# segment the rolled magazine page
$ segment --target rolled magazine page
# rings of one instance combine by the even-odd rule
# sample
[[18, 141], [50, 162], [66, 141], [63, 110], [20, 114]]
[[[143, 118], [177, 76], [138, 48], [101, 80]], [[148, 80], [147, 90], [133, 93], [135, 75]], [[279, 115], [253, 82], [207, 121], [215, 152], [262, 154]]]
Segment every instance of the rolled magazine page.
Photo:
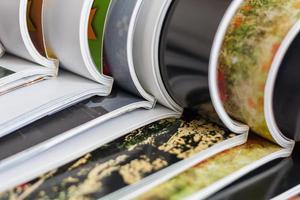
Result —
[[[50, 68], [56, 71], [57, 69], [57, 63], [55, 60], [47, 59], [45, 56], [43, 49], [43, 45], [42, 26], [39, 13], [40, 15], [42, 8], [42, 0], [27, 0], [13, 1], [5, 0], [0, 2], [0, 40], [4, 47], [7, 52], [49, 68]], [[32, 13], [36, 13], [33, 16]]]
[[103, 74], [103, 62], [102, 58], [103, 36], [106, 17], [109, 8], [110, 0], [67, 0], [63, 1], [59, 0], [44, 0], [43, 20], [46, 48], [49, 55], [58, 59], [59, 59], [61, 67], [79, 75], [111, 87], [113, 79]]
[[[286, 137], [284, 135], [278, 127], [273, 114], [273, 105], [278, 107], [273, 102], [273, 97], [275, 81], [278, 70], [281, 66], [284, 55], [291, 53], [287, 51], [299, 28], [298, 22], [300, 10], [296, 0], [283, 1], [279, 0], [266, 3], [262, 5], [254, 1], [240, 1], [238, 0], [233, 2], [231, 7], [226, 14], [221, 24], [216, 37], [213, 50], [211, 55], [210, 76], [210, 84], [211, 92], [214, 104], [224, 123], [233, 131], [238, 132], [239, 126], [237, 120], [246, 124], [257, 134], [286, 148], [292, 149], [294, 142]], [[278, 74], [279, 79], [282, 74]], [[288, 69], [293, 67], [289, 65]]]
[[0, 59], [0, 95], [3, 95], [12, 91], [28, 85], [36, 83], [49, 77], [56, 76], [58, 71], [58, 64], [57, 60], [51, 59], [46, 56], [45, 52], [41, 19], [41, 15], [43, 2], [40, 0], [32, 0], [24, 1], [19, 1], [9, 2], [3, 1], [0, 4], [2, 9], [6, 11], [1, 11], [0, 30], [0, 40], [3, 44], [1, 54], [3, 55]]
[[134, 36], [133, 32], [136, 26], [136, 19], [140, 10], [141, 5], [143, 0], [125, 0], [121, 1], [117, 0], [111, 0], [111, 5], [107, 22], [105, 33], [105, 58], [110, 71], [116, 82], [117, 85], [127, 91], [139, 96], [141, 96], [151, 102], [152, 106], [154, 105], [155, 101], [154, 97], [149, 94], [144, 90], [139, 81], [135, 71], [135, 66], [133, 62], [133, 48], [132, 50]]
[[134, 32], [133, 45], [132, 49], [133, 53], [133, 61], [137, 75], [141, 84], [145, 89], [147, 91], [156, 98], [159, 103], [178, 112], [182, 112], [183, 108], [178, 105], [170, 96], [167, 91], [163, 83], [160, 72], [159, 67], [159, 60], [158, 62], [160, 36], [163, 25], [164, 19], [172, 2], [171, 0], [164, 0], [162, 1], [145, 1], [141, 4], [139, 14], [137, 18], [136, 25]]

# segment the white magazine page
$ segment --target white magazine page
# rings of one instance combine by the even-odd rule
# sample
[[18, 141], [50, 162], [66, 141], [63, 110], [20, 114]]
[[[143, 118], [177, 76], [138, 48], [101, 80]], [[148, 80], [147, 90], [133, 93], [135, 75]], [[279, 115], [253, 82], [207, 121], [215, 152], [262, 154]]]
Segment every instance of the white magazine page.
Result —
[[8, 180], [4, 182], [0, 182], [0, 191], [4, 191], [13, 187], [31, 180], [47, 172], [65, 164], [96, 149], [105, 144], [130, 132], [138, 128], [160, 119], [172, 117], [180, 117], [175, 112], [158, 105], [155, 109], [149, 110], [140, 109], [123, 115], [99, 125], [60, 144], [30, 159], [24, 162], [9, 169], [3, 170], [0, 173], [0, 180]]
[[45, 116], [67, 107], [86, 98], [96, 95], [104, 96], [109, 94], [110, 92], [109, 88], [100, 85], [94, 82], [78, 76], [71, 73], [62, 71], [58, 78], [52, 79], [34, 84], [14, 91], [5, 95], [0, 98], [2, 114], [0, 117], [0, 137], [1, 137], [13, 131]]
[[102, 69], [98, 69], [93, 60], [91, 54], [89, 47], [88, 38], [89, 19], [94, 0], [63, 0], [65, 1], [57, 0], [44, 0], [43, 19], [46, 47], [49, 54], [59, 59], [61, 67], [86, 78], [96, 81], [107, 86], [111, 86], [113, 81], [111, 78], [102, 74]]
[[14, 1], [8, 0], [4, 0], [0, 2], [0, 40], [6, 51], [10, 53], [20, 57], [36, 63], [44, 67], [50, 68], [57, 71], [57, 61], [48, 59], [40, 54], [40, 52], [36, 49], [34, 44], [30, 37], [29, 28], [27, 22], [27, 9], [29, 5], [28, 0], [20, 0]]
[[5, 151], [0, 152], [0, 170], [16, 165], [52, 147], [81, 133], [106, 121], [136, 109], [143, 108], [148, 102], [141, 98], [136, 97], [115, 88], [108, 97], [95, 96], [78, 103], [70, 107], [51, 115], [45, 117], [29, 125], [14, 132], [7, 136], [1, 137], [0, 144]]
[[171, 98], [166, 89], [163, 82], [160, 74], [159, 63], [159, 52], [160, 32], [162, 29], [163, 23], [169, 7], [172, 1], [170, 0], [165, 0], [163, 1], [144, 1], [140, 9], [139, 14], [137, 18], [136, 27], [134, 33], [134, 38], [132, 50], [134, 56], [133, 61], [137, 75], [143, 87], [158, 100], [159, 103], [170, 108], [179, 112], [182, 112], [182, 108]]

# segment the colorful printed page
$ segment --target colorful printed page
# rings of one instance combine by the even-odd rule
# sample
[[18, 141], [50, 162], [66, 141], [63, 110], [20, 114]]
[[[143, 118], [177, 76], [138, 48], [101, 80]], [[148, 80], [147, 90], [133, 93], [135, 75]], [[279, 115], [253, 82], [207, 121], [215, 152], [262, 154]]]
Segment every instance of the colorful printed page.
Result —
[[19, 186], [9, 191], [0, 194], [0, 199], [14, 198], [27, 199], [97, 199], [130, 185], [137, 183], [143, 179], [174, 164], [189, 158], [215, 145], [235, 137], [236, 135], [229, 132], [223, 128], [200, 117], [193, 119], [167, 119], [156, 122], [134, 131], [123, 137], [103, 146], [79, 159], [60, 168], [52, 171], [31, 182]]
[[227, 112], [234, 118], [247, 124], [254, 132], [271, 141], [275, 141], [267, 125], [264, 109], [265, 107], [265, 89], [268, 77], [274, 58], [287, 35], [294, 25], [299, 21], [300, 11], [300, 0], [270, 0], [266, 1], [254, 0], [245, 0], [240, 6], [237, 12], [231, 21], [225, 36], [219, 57], [218, 72], [218, 81], [221, 98]]
[[41, 55], [46, 56], [46, 52], [44, 42], [43, 33], [42, 18], [42, 14], [43, 0], [28, 0], [27, 9], [27, 24], [31, 39], [35, 46], [35, 47]]
[[281, 148], [274, 144], [264, 139], [255, 136], [251, 136], [246, 144], [233, 148], [217, 155], [191, 168], [162, 184], [157, 186], [151, 190], [136, 199], [173, 199], [171, 200], [187, 198], [195, 194], [196, 199], [203, 198], [203, 194], [199, 193], [200, 192], [206, 189], [224, 178], [229, 176], [249, 165], [255, 162], [281, 150]]
[[91, 55], [95, 64], [99, 70], [99, 71], [103, 72], [103, 46], [104, 34], [106, 18], [110, 3], [110, 0], [95, 0], [93, 4], [93, 6], [90, 13], [88, 31], [89, 46]]

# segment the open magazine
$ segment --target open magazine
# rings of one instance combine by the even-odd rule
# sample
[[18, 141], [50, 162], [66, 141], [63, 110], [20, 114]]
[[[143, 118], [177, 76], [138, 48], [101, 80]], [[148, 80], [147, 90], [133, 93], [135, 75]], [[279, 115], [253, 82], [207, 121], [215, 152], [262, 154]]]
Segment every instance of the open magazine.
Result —
[[[207, 0], [199, 2], [198, 0], [174, 1], [111, 0], [107, 12], [104, 40], [104, 56], [107, 69], [115, 79], [116, 85], [109, 97], [93, 97], [64, 110], [56, 109], [54, 114], [43, 118], [2, 138], [1, 145], [13, 148], [0, 154], [0, 180], [8, 180], [0, 184], [1, 198], [57, 198], [60, 194], [66, 198], [149, 199], [163, 199], [176, 198], [199, 199], [205, 198], [258, 167], [277, 158], [289, 156], [293, 150], [294, 144], [299, 138], [297, 131], [298, 100], [297, 91], [298, 36], [299, 28], [298, 18], [300, 10], [296, 0], [267, 2], [234, 0], [230, 1]], [[70, 26], [78, 13], [86, 8], [83, 3], [73, 2], [74, 6], [78, 3], [80, 10], [72, 9], [73, 17], [66, 21], [59, 19], [67, 6], [67, 1], [52, 1], [48, 4], [45, 0], [45, 19], [44, 28], [46, 45], [65, 69], [74, 73], [95, 81], [86, 71], [79, 67], [75, 69], [77, 59], [86, 65], [84, 52], [75, 52], [82, 49], [78, 44], [88, 41], [69, 37], [65, 45], [61, 45], [66, 33], [72, 33]], [[16, 91], [28, 90], [43, 83], [42, 82]], [[184, 108], [188, 108], [189, 112], [181, 117]], [[57, 37], [53, 30], [57, 30], [61, 35]], [[286, 112], [293, 118], [286, 117]], [[70, 51], [63, 50], [66, 46]]]
[[[162, 115], [171, 113], [175, 116], [180, 117], [185, 106], [171, 98], [165, 86], [164, 81], [159, 70], [159, 58], [158, 49], [148, 50], [153, 43], [158, 48], [161, 36], [160, 31], [164, 26], [163, 20], [167, 14], [171, 2], [146, 2], [129, 0], [127, 1], [111, 1], [109, 6], [106, 21], [104, 41], [105, 47], [105, 62], [109, 71], [114, 78], [116, 85], [108, 97], [92, 97], [65, 109], [56, 109], [47, 116], [36, 121], [1, 138], [2, 146], [7, 150], [0, 154], [0, 170], [4, 171], [25, 161], [89, 129], [115, 117], [139, 108], [154, 109], [158, 106], [164, 106], [166, 109], [158, 109], [157, 114]], [[55, 18], [63, 13], [65, 5], [60, 1], [52, 1], [48, 7], [47, 1], [44, 1], [44, 31], [48, 47], [65, 69], [56, 79], [44, 81], [16, 91], [8, 95], [15, 95], [35, 87], [39, 88], [53, 81], [66, 80], [65, 76], [78, 77], [70, 72], [78, 62], [74, 62], [72, 51], [65, 51], [61, 48], [76, 50], [81, 48], [70, 48], [77, 44], [75, 39], [68, 44], [62, 45], [56, 41], [57, 36], [52, 30], [59, 32], [66, 33], [71, 23], [67, 21], [59, 20]], [[192, 162], [186, 161], [183, 169], [187, 168], [225, 149], [244, 143], [247, 137], [247, 133], [240, 135], [228, 135], [222, 132], [216, 140], [212, 137], [210, 143], [201, 148], [201, 140], [197, 141], [194, 148], [199, 149], [195, 154], [195, 158], [191, 155]], [[208, 97], [199, 103], [205, 107], [202, 115], [208, 118], [214, 118], [215, 112], [211, 109], [208, 89], [197, 94]], [[202, 125], [205, 121], [202, 117], [192, 123], [195, 128], [196, 134], [202, 134]], [[115, 135], [109, 138], [111, 142], [122, 135]], [[77, 157], [81, 156], [86, 152], [80, 148]], [[98, 141], [99, 145], [109, 141], [103, 139]], [[141, 123], [137, 121], [135, 127], [139, 129]], [[145, 35], [146, 24], [149, 29]], [[79, 79], [76, 84], [83, 84]], [[62, 105], [66, 108], [70, 103]], [[141, 117], [140, 121], [148, 119]], [[157, 116], [156, 120], [163, 118]], [[186, 95], [179, 92], [180, 96]], [[124, 130], [123, 134], [129, 133]], [[62, 38], [67, 37], [60, 34]], [[92, 6], [92, 10], [97, 8]], [[95, 82], [95, 86], [100, 85]], [[85, 7], [81, 4], [80, 8]], [[206, 77], [206, 86], [208, 86]]]
[[1, 22], [0, 29], [0, 39], [1, 43], [0, 48], [0, 71], [1, 69], [0, 78], [0, 96], [19, 87], [34, 83], [51, 76], [55, 76], [57, 74], [58, 64], [55, 60], [47, 56], [44, 42], [41, 16], [42, 6], [42, 1], [30, 0], [32, 1], [13, 1], [3, 0], [0, 5], [0, 18]]
[[[61, 14], [68, 5], [68, 1], [59, 2], [35, 0], [24, 0], [20, 1], [1, 1], [1, 7], [0, 40], [4, 49], [4, 55], [0, 58], [1, 66], [5, 68], [2, 74], [7, 76], [1, 78], [6, 92], [11, 91], [2, 95], [0, 99], [3, 112], [0, 121], [0, 137], [4, 136], [24, 126], [45, 116], [49, 115], [76, 103], [94, 96], [107, 96], [110, 92], [112, 87], [113, 79], [103, 74], [102, 58], [103, 38], [103, 32], [107, 13], [109, 6], [109, 1], [86, 1], [73, 4], [74, 12], [69, 12], [63, 18]], [[50, 76], [56, 76], [58, 69], [58, 61], [61, 69], [57, 78], [50, 78]], [[101, 6], [101, 12], [94, 12]], [[7, 73], [7, 70], [14, 71]], [[49, 80], [40, 81], [47, 78]]]
[[[166, 163], [154, 169], [153, 173], [145, 173], [151, 180], [155, 180], [157, 176], [156, 172], [160, 172], [165, 179], [200, 162], [217, 153], [245, 142], [247, 138], [247, 133], [239, 135], [231, 133], [212, 121], [219, 121], [211, 105], [208, 88], [208, 74], [206, 69], [206, 78], [200, 86], [207, 89], [196, 91], [196, 95], [201, 95], [206, 98], [192, 105], [187, 105], [170, 96], [171, 92], [165, 87], [168, 79], [159, 71], [161, 66], [159, 53], [162, 31], [165, 27], [164, 21], [172, 4], [168, 1], [158, 1], [154, 2], [126, 0], [122, 1], [112, 0], [110, 4], [106, 20], [104, 40], [104, 56], [107, 69], [114, 78], [116, 84], [109, 97], [93, 97], [63, 110], [56, 109], [54, 113], [38, 120], [1, 138], [2, 144], [8, 150], [1, 153], [0, 169], [1, 175], [6, 176], [19, 170], [28, 168], [22, 164], [30, 163], [33, 158], [50, 159], [52, 156], [44, 157], [51, 149], [59, 152], [54, 160], [47, 160], [52, 163], [48, 165], [40, 165], [29, 173], [20, 173], [8, 182], [1, 184], [1, 191], [30, 180], [52, 169], [77, 158], [91, 151], [128, 133], [133, 130], [151, 122], [169, 117], [176, 117], [163, 121], [158, 121], [157, 134], [151, 135], [146, 134], [148, 139], [158, 137], [166, 131], [170, 133], [160, 143], [165, 141], [166, 151], [173, 146], [175, 150], [168, 153], [178, 158], [174, 159], [167, 158]], [[61, 32], [72, 23], [54, 18], [63, 14], [65, 5], [60, 1], [52, 1], [48, 4], [45, 0], [44, 30], [46, 43], [52, 54], [61, 62], [61, 66], [66, 70], [61, 73], [70, 74], [74, 63], [67, 64], [74, 60], [73, 55], [64, 55], [65, 51], [59, 48], [66, 48], [68, 44], [64, 45], [55, 41], [55, 34], [51, 30]], [[86, 130], [99, 138], [91, 142], [83, 142], [79, 147], [76, 138], [81, 137], [89, 138]], [[175, 119], [181, 116], [184, 107], [189, 107], [196, 114], [186, 119]], [[65, 142], [76, 142], [69, 147], [77, 146], [77, 151], [73, 151], [73, 156], [66, 152], [67, 148], [59, 148], [59, 146], [68, 146]], [[178, 90], [172, 96], [179, 96], [184, 99], [189, 97], [190, 92], [184, 93]], [[31, 87], [39, 87], [43, 84], [47, 84], [52, 80], [48, 80], [22, 89], [15, 92], [27, 90]], [[151, 133], [152, 126], [148, 126], [140, 131]], [[182, 139], [191, 144], [186, 147], [180, 143]], [[217, 31], [217, 24], [211, 28], [211, 32]], [[209, 53], [206, 62], [202, 64], [208, 68]], [[111, 129], [103, 129], [107, 124], [111, 124]], [[165, 126], [171, 130], [160, 130]], [[74, 39], [69, 45], [77, 44]], [[60, 74], [56, 80], [64, 78]], [[153, 110], [142, 110], [138, 108], [145, 108]], [[99, 136], [99, 131], [106, 133]], [[203, 107], [198, 113], [199, 105]], [[136, 108], [140, 111], [130, 112]], [[131, 126], [129, 130], [124, 125]], [[224, 10], [219, 16], [221, 19]], [[181, 148], [186, 149], [180, 153]], [[47, 13], [52, 16], [47, 18]], [[55, 27], [57, 23], [62, 25]], [[212, 44], [213, 40], [207, 41]], [[70, 49], [74, 51], [79, 48]], [[173, 166], [171, 169], [166, 166]], [[73, 71], [78, 75], [78, 71]], [[207, 136], [202, 138], [202, 134]]]

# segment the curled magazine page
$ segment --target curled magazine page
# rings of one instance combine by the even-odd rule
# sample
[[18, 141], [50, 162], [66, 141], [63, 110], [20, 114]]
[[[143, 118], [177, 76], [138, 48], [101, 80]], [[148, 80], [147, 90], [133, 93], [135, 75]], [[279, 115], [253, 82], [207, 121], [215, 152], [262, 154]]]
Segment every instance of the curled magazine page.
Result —
[[42, 4], [43, 2], [40, 0], [29, 0], [11, 1], [5, 0], [0, 2], [0, 12], [1, 10], [0, 19], [0, 40], [7, 52], [22, 58], [38, 64], [44, 67], [49, 68], [53, 70], [57, 70], [57, 63], [55, 60], [49, 59], [45, 56], [43, 45], [43, 40], [41, 20]]
[[[73, 198], [78, 199], [82, 198], [97, 199], [105, 196], [120, 189], [134, 185], [156, 173], [168, 169], [168, 167], [180, 162], [186, 160], [211, 147], [236, 137], [236, 135], [217, 125], [203, 118], [199, 117], [195, 119], [179, 119], [171, 118], [158, 121], [132, 132], [114, 141], [107, 144], [75, 161], [68, 164], [58, 169], [45, 174], [39, 178], [9, 191], [0, 194], [2, 199], [13, 197], [24, 197], [25, 199], [38, 198], [58, 198], [58, 195], [63, 195], [66, 199]], [[57, 192], [52, 192], [55, 187]]]
[[[284, 135], [284, 130], [280, 130], [274, 115], [275, 105], [276, 100], [274, 96], [275, 80], [282, 75], [277, 73], [279, 68], [286, 68], [283, 63], [284, 55], [290, 55], [291, 51], [287, 51], [294, 39], [297, 44], [295, 37], [299, 30], [299, 17], [300, 10], [297, 5], [298, 1], [294, 0], [285, 1], [277, 0], [271, 1], [261, 4], [254, 1], [234, 1], [231, 8], [226, 14], [217, 34], [211, 57], [210, 74], [210, 87], [213, 101], [217, 111], [220, 115], [225, 125], [235, 132], [239, 131], [239, 126], [244, 126], [238, 122], [244, 123], [249, 126], [251, 130], [257, 134], [267, 139], [276, 143], [285, 148], [292, 149], [295, 143]], [[264, 16], [270, 16], [265, 19]]]
[[19, 88], [42, 81], [47, 78], [52, 77], [57, 75], [58, 67], [58, 61], [48, 58], [45, 53], [41, 18], [42, 6], [43, 4], [41, 0], [25, 0], [10, 2], [4, 0], [0, 4], [1, 15], [0, 24], [0, 40], [2, 44], [0, 46], [0, 66], [1, 70], [0, 83], [0, 95], [3, 95]]
[[[69, 0], [62, 1], [58, 0], [44, 0], [43, 21], [44, 30], [47, 53], [51, 56], [59, 59], [61, 67], [67, 70], [94, 81], [112, 88], [113, 79], [104, 74], [103, 73], [103, 42], [105, 23], [110, 3], [110, 0], [90, 0], [86, 1], [78, 0], [77, 1]], [[67, 13], [66, 9], [70, 7], [73, 7]]]
[[149, 107], [153, 107], [155, 103], [156, 99], [146, 91], [144, 89], [140, 83], [140, 81], [135, 71], [137, 66], [133, 61], [133, 47], [134, 31], [136, 27], [136, 22], [141, 5], [143, 0], [125, 0], [121, 1], [115, 0], [111, 0], [111, 5], [107, 21], [104, 40], [105, 56], [105, 60], [111, 74], [114, 78], [117, 85], [127, 91], [135, 95], [140, 96], [152, 103]]

